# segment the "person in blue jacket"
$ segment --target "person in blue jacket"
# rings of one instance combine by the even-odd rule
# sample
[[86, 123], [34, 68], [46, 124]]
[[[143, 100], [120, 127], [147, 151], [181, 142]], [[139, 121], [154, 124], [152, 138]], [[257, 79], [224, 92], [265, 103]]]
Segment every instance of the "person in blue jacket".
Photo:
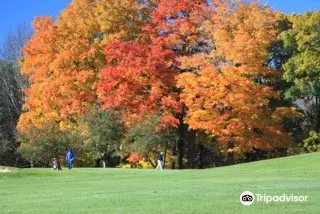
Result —
[[70, 169], [72, 169], [73, 165], [74, 157], [74, 152], [73, 154], [72, 150], [69, 150], [66, 155], [67, 167]]

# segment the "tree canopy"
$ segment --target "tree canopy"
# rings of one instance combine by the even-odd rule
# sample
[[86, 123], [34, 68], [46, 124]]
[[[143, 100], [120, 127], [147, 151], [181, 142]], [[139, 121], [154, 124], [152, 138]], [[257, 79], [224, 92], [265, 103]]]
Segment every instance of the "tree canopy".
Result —
[[[49, 17], [38, 17], [33, 21], [34, 33], [24, 48], [21, 73], [28, 76], [30, 85], [25, 90], [26, 98], [17, 128], [22, 133], [30, 133], [30, 129], [39, 130], [44, 129], [49, 125], [55, 133], [73, 130], [91, 130], [91, 140], [103, 152], [107, 145], [117, 145], [123, 138], [142, 143], [143, 149], [169, 139], [174, 139], [170, 145], [171, 154], [175, 155], [178, 149], [179, 164], [182, 168], [186, 151], [191, 164], [203, 148], [196, 149], [197, 136], [204, 136], [224, 152], [242, 154], [258, 150], [265, 151], [289, 147], [292, 143], [292, 132], [285, 125], [287, 119], [293, 119], [300, 116], [293, 101], [306, 96], [316, 97], [316, 102], [320, 104], [319, 63], [319, 12], [311, 12], [301, 15], [284, 16], [257, 1], [201, 0], [147, 0], [143, 1], [81, 0], [74, 0], [55, 21]], [[279, 80], [283, 77], [289, 85], [284, 95], [292, 102], [284, 102], [283, 90], [279, 91]], [[89, 122], [84, 120], [85, 115], [92, 115]], [[81, 147], [84, 141], [80, 140], [77, 144]]]

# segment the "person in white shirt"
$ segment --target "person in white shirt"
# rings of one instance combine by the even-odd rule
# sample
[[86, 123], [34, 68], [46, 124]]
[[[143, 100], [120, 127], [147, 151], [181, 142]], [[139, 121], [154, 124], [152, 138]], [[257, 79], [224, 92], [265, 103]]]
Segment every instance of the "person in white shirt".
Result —
[[157, 171], [159, 168], [161, 172], [162, 170], [163, 172], [163, 162], [164, 164], [163, 152], [161, 152], [158, 157], [157, 164], [157, 166], [155, 170]]

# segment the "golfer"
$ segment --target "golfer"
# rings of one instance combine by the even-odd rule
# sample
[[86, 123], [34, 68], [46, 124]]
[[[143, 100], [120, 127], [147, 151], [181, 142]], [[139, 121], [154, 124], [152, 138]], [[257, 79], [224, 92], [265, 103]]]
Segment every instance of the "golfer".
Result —
[[163, 152], [161, 152], [158, 157], [157, 164], [157, 166], [155, 170], [157, 171], [158, 167], [159, 168], [161, 172], [163, 169], [163, 163], [164, 159], [163, 156]]
[[66, 158], [68, 169], [72, 169], [73, 165], [74, 157], [74, 153], [71, 151], [73, 150], [69, 150], [66, 155]]

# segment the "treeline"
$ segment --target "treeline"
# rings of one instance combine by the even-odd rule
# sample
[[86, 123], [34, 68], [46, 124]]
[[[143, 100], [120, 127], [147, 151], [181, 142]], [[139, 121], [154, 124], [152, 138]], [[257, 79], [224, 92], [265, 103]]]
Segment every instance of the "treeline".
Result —
[[0, 165], [11, 165], [9, 166], [23, 165], [23, 159], [18, 151], [19, 143], [16, 127], [18, 119], [21, 113], [21, 108], [24, 101], [24, 96], [23, 89], [27, 87], [27, 77], [20, 74], [19, 67], [19, 61], [22, 57], [22, 48], [30, 38], [33, 30], [25, 23], [22, 23], [17, 26], [16, 30], [8, 34], [5, 38], [3, 43], [0, 47]]
[[[166, 159], [166, 167], [177, 168], [203, 168], [319, 150], [320, 108], [320, 84], [319, 79], [320, 63], [320, 13], [316, 11], [287, 16], [257, 2], [238, 1], [172, 0], [148, 1], [74, 0], [55, 21], [49, 17], [37, 17], [33, 23], [34, 33], [23, 48], [23, 55], [19, 60], [21, 74], [28, 78], [28, 85], [18, 100], [16, 107], [20, 111], [23, 99], [22, 111], [10, 120], [14, 125], [20, 115], [17, 125], [18, 137], [9, 136], [14, 153], [35, 166], [46, 166], [53, 156], [63, 156], [68, 147], [75, 150], [78, 166], [121, 166], [128, 162], [133, 166], [153, 165], [157, 152], [164, 151]], [[5, 100], [12, 106], [6, 108], [15, 111], [8, 95]]]

